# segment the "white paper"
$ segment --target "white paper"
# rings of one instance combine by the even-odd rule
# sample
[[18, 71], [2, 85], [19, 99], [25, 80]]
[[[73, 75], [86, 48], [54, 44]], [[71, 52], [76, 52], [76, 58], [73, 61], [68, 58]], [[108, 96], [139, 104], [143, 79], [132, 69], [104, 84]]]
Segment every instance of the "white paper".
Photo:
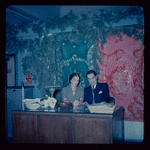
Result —
[[47, 102], [48, 100], [48, 105], [52, 108], [54, 108], [57, 101], [55, 98], [51, 97], [52, 98], [48, 97]]
[[115, 105], [112, 107], [106, 106], [108, 105], [94, 106], [88, 105], [88, 107], [90, 111], [90, 113], [107, 113], [112, 114], [114, 112], [115, 106]]

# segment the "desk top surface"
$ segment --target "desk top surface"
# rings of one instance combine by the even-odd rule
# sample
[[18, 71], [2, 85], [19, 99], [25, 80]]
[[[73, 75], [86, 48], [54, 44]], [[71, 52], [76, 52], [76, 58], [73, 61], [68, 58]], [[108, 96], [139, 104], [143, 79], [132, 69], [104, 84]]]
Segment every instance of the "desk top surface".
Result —
[[76, 114], [81, 115], [81, 114], [84, 115], [102, 115], [107, 116], [105, 115], [110, 116], [115, 115], [117, 113], [124, 110], [123, 106], [116, 106], [114, 111], [113, 114], [107, 113], [90, 113], [90, 112], [87, 106], [83, 106], [85, 107], [79, 107], [75, 109], [71, 109], [67, 110], [67, 109], [62, 110], [58, 109], [46, 109], [30, 110], [15, 110], [11, 111], [14, 115], [14, 113], [17, 114], [15, 113], [20, 114], [36, 114], [41, 115], [39, 114], [44, 115], [78, 115]]

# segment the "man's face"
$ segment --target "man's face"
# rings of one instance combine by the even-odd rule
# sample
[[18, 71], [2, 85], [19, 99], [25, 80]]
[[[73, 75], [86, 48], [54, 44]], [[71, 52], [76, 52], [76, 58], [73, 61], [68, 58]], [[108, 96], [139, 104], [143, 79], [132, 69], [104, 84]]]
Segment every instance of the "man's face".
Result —
[[97, 76], [96, 76], [92, 73], [93, 74], [88, 74], [87, 76], [88, 82], [89, 80], [90, 85], [95, 85], [97, 82]]

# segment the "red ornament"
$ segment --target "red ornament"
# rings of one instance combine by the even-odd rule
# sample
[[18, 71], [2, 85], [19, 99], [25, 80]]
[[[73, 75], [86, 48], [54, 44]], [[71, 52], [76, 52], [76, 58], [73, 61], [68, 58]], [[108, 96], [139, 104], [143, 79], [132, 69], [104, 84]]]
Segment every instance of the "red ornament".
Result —
[[32, 84], [32, 74], [28, 73], [24, 74], [26, 75], [26, 79], [25, 84]]

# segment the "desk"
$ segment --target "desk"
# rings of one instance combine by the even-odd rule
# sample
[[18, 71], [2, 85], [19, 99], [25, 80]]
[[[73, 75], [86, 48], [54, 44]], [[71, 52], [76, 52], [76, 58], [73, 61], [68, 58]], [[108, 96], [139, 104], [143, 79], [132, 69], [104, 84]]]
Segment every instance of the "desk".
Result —
[[13, 142], [16, 143], [84, 143], [103, 144], [122, 143], [124, 138], [124, 131], [123, 112], [124, 110], [122, 106], [117, 106], [113, 114], [102, 114], [90, 113], [86, 111], [76, 112], [62, 112], [54, 111], [56, 112], [48, 111], [12, 111], [12, 117], [13, 137]]

